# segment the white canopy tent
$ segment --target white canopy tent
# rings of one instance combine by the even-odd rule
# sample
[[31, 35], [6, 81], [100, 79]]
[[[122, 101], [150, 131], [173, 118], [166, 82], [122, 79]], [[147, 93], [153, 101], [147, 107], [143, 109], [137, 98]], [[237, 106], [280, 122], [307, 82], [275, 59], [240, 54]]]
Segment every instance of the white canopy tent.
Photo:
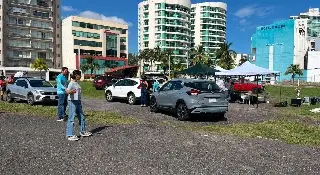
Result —
[[[262, 75], [278, 74], [281, 72], [277, 71], [274, 71], [264, 68], [257, 66], [247, 61], [240, 66], [230, 70], [220, 72], [216, 72], [215, 76], [216, 75], [221, 76], [256, 76], [257, 78]], [[256, 96], [258, 100], [258, 93], [257, 92]], [[257, 101], [257, 109], [258, 107], [259, 101], [258, 103]], [[257, 87], [258, 85], [258, 80], [257, 82]]]
[[253, 64], [248, 61], [247, 61], [240, 66], [233, 69], [220, 72], [216, 72], [216, 75], [223, 76], [254, 76], [263, 75], [274, 74], [278, 74], [281, 72], [277, 71], [274, 71], [264, 68], [257, 66]]
[[221, 72], [228, 71], [219, 66], [216, 66], [215, 69], [221, 71]]

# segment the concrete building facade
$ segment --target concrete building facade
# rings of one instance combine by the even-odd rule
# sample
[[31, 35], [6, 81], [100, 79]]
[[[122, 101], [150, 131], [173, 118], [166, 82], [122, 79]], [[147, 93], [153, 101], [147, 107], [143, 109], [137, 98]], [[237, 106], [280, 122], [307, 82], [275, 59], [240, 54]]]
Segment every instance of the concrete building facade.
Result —
[[158, 46], [162, 49], [171, 49], [173, 52], [173, 58], [180, 59], [186, 59], [187, 56], [186, 53], [189, 49], [191, 45], [190, 14], [190, 10], [191, 4], [190, 0], [147, 0], [142, 2], [138, 6], [138, 49], [143, 50], [148, 48], [152, 49]]
[[307, 28], [307, 32], [309, 37], [320, 37], [320, 12], [319, 8], [310, 8], [308, 11], [308, 12], [301, 13], [297, 16], [290, 16], [291, 19], [304, 19], [308, 20]]
[[[120, 60], [127, 60], [128, 54], [128, 25], [110, 22], [108, 21], [92, 19], [76, 16], [70, 16], [62, 21], [62, 29], [63, 43], [62, 48], [63, 62], [63, 66], [76, 69], [81, 69], [81, 65], [85, 60], [86, 57], [93, 57], [99, 65], [100, 69], [95, 71], [95, 74], [103, 74], [105, 70], [115, 67], [124, 65], [124, 61], [118, 62]], [[75, 55], [81, 55], [82, 60], [75, 60], [80, 58]]]
[[279, 81], [292, 79], [290, 75], [285, 75], [286, 70], [290, 64], [298, 64], [300, 68], [306, 70], [307, 68], [307, 55], [308, 51], [307, 30], [307, 19], [288, 19], [290, 20], [278, 21], [270, 25], [257, 27], [256, 31], [253, 35], [251, 39], [251, 59], [256, 65], [273, 70], [282, 72]]
[[31, 64], [35, 58], [41, 58], [45, 60], [49, 68], [59, 68], [62, 66], [61, 41], [61, 19], [60, 0], [1, 0], [0, 3], [0, 47], [0, 63], [1, 69], [5, 72], [13, 72], [26, 69], [29, 69]]
[[209, 53], [211, 57], [214, 57], [215, 50], [219, 49], [219, 44], [223, 43], [226, 39], [226, 20], [227, 4], [222, 2], [205, 2], [203, 3], [191, 4], [191, 26], [192, 46], [195, 47], [201, 45], [204, 47], [205, 51]]

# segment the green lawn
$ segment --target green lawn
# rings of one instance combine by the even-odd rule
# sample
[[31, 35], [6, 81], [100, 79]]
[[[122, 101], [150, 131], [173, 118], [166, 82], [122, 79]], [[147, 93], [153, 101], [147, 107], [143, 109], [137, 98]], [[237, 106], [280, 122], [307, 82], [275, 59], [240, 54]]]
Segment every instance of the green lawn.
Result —
[[[57, 116], [57, 110], [56, 106], [44, 106], [40, 105], [30, 106], [25, 103], [14, 103], [0, 102], [0, 111], [2, 112], [15, 113], [23, 114], [29, 116], [37, 116], [41, 115], [41, 117], [44, 117], [53, 118]], [[85, 110], [84, 112], [88, 121], [91, 123], [102, 124], [133, 124], [137, 123], [137, 121], [131, 118], [125, 117], [123, 117], [118, 114], [110, 112], [102, 112]]]
[[281, 140], [287, 143], [292, 144], [316, 145], [320, 145], [320, 127], [316, 126], [309, 125], [298, 122], [285, 119], [279, 120], [273, 120], [260, 123], [249, 124], [245, 124], [223, 125], [225, 126], [217, 125], [203, 126], [196, 129], [202, 131], [215, 132], [220, 134], [224, 134], [240, 136], [249, 137], [256, 137]]
[[96, 90], [94, 86], [93, 88], [93, 82], [89, 81], [84, 81], [80, 82], [80, 83], [82, 90], [82, 95], [87, 98], [94, 99], [105, 99], [104, 90]]

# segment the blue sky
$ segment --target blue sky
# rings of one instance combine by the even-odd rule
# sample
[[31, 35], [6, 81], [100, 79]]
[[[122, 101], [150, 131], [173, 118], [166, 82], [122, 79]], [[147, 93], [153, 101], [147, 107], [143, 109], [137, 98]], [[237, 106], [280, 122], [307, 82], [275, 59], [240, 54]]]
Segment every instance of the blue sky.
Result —
[[[257, 26], [272, 24], [274, 21], [286, 19], [291, 15], [297, 15], [302, 12], [306, 12], [310, 7], [315, 8], [320, 8], [320, 0], [258, 0], [260, 1], [252, 0], [226, 0], [222, 1], [228, 4], [227, 14], [227, 41], [233, 43], [232, 49], [239, 53], [250, 53], [250, 36], [254, 33]], [[77, 15], [81, 14], [86, 16], [90, 16], [94, 17], [102, 15], [106, 19], [129, 24], [129, 52], [134, 53], [138, 52], [137, 47], [137, 31], [138, 25], [137, 23], [138, 3], [143, 0], [68, 0], [62, 0], [62, 16], [65, 17], [72, 15]], [[193, 0], [192, 3], [207, 2], [210, 0]]]

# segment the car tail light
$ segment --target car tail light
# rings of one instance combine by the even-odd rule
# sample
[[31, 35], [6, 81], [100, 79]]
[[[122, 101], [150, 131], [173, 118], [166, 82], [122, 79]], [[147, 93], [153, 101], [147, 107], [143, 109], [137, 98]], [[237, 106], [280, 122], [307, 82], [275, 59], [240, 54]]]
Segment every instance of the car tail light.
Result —
[[103, 81], [101, 80], [96, 81], [99, 83], [100, 83]]
[[189, 95], [194, 95], [192, 96], [200, 94], [202, 92], [196, 89], [192, 89], [186, 93]]

